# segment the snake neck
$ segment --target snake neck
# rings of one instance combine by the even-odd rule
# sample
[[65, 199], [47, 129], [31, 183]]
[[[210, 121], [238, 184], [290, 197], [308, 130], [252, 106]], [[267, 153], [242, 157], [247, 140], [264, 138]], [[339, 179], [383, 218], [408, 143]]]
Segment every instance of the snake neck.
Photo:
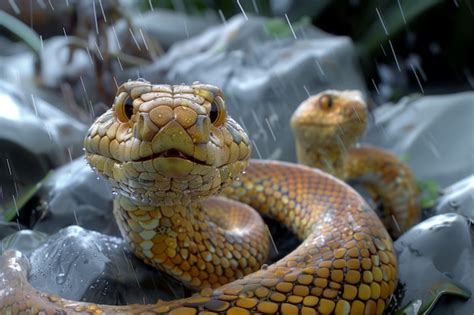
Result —
[[[241, 277], [258, 269], [266, 258], [266, 249], [253, 240], [248, 238], [245, 231], [229, 230], [228, 227], [234, 225], [237, 218], [231, 217], [237, 212], [233, 210], [233, 202], [220, 200], [220, 198], [184, 204], [168, 205], [150, 205], [138, 204], [134, 201], [124, 196], [118, 195], [114, 200], [114, 214], [122, 235], [135, 254], [148, 264], [164, 271], [181, 281], [188, 287], [195, 289], [200, 289], [204, 287], [217, 287]], [[258, 221], [250, 215], [247, 219], [243, 216], [243, 220], [258, 225]], [[257, 232], [259, 239], [263, 238], [264, 230]], [[253, 226], [249, 225], [247, 233], [253, 233]]]
[[344, 166], [346, 159], [347, 148], [344, 144], [340, 143], [323, 144], [311, 143], [300, 141], [296, 141], [296, 147], [297, 159], [299, 163], [312, 167], [318, 168], [341, 179], [345, 179], [346, 175]]

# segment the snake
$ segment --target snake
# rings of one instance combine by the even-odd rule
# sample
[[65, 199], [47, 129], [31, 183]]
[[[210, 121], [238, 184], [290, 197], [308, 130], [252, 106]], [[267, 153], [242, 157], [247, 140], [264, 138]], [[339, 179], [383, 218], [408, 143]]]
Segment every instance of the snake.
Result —
[[[109, 182], [114, 192], [113, 214], [123, 237], [133, 253], [146, 263], [168, 273], [198, 293], [186, 298], [141, 305], [103, 305], [68, 300], [36, 289], [28, 283], [29, 260], [18, 251], [7, 251], [0, 258], [0, 314], [168, 314], [172, 315], [209, 314], [243, 315], [248, 314], [383, 314], [397, 286], [397, 260], [391, 237], [381, 220], [364, 199], [346, 183], [332, 175], [312, 167], [286, 162], [250, 159], [252, 142], [242, 127], [228, 115], [223, 92], [217, 86], [196, 82], [190, 85], [153, 84], [143, 79], [123, 83], [118, 89], [112, 106], [92, 124], [84, 141], [86, 159], [91, 167]], [[301, 244], [285, 257], [270, 265], [264, 264], [268, 258], [270, 236], [260, 214], [275, 218], [301, 239]], [[366, 115], [359, 98], [339, 96], [352, 108], [350, 117]], [[341, 129], [349, 128], [349, 124], [339, 122]], [[352, 120], [359, 129], [361, 120]]]
[[415, 177], [410, 168], [395, 155], [385, 150], [371, 146], [357, 144], [367, 126], [369, 113], [367, 105], [361, 92], [354, 90], [326, 90], [303, 101], [294, 112], [291, 118], [291, 125], [295, 140], [298, 163], [318, 168], [347, 182], [358, 183], [364, 187], [374, 200], [379, 201], [382, 205], [381, 217], [390, 234], [395, 237], [399, 236], [410, 227], [420, 220], [421, 212], [418, 197], [420, 193]]

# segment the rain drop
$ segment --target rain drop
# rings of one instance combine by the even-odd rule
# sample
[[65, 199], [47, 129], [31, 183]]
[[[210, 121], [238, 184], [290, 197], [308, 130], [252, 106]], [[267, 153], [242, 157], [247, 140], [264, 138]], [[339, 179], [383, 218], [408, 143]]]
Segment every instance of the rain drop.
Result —
[[449, 202], [449, 206], [453, 208], [453, 209], [457, 209], [459, 207], [459, 203], [458, 201], [453, 199], [454, 200], [450, 200]]
[[66, 274], [62, 272], [56, 275], [56, 280], [57, 284], [61, 285], [65, 283], [66, 278]]

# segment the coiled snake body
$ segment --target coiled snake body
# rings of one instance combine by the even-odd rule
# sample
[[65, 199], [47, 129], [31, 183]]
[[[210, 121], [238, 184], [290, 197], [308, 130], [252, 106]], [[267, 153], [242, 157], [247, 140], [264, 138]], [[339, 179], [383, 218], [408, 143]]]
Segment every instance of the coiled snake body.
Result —
[[[131, 81], [122, 85], [118, 90], [114, 105], [93, 124], [85, 141], [87, 161], [111, 183], [117, 193], [114, 202], [114, 214], [123, 236], [136, 254], [147, 263], [169, 273], [192, 288], [201, 289], [200, 293], [189, 298], [148, 305], [112, 306], [70, 301], [35, 290], [27, 281], [28, 260], [17, 252], [8, 252], [0, 258], [0, 314], [229, 314], [381, 314], [395, 289], [397, 276], [397, 263], [390, 237], [379, 219], [362, 198], [343, 182], [322, 172], [305, 166], [269, 161], [249, 161], [250, 151], [248, 137], [236, 122], [227, 116], [222, 93], [217, 87], [196, 83], [189, 86], [153, 85], [144, 81]], [[267, 257], [269, 235], [260, 218], [250, 207], [279, 220], [302, 239], [302, 244], [290, 254], [273, 265], [260, 268]], [[212, 196], [220, 191], [230, 199]]]

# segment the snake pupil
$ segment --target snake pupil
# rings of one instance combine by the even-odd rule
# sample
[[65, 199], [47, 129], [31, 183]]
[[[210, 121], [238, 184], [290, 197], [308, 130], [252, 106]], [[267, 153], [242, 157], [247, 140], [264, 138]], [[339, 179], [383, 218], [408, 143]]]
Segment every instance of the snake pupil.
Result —
[[217, 104], [213, 102], [211, 105], [211, 108], [209, 116], [212, 124], [213, 123], [214, 123], [217, 119], [219, 115], [219, 110]]
[[129, 97], [124, 105], [124, 112], [127, 118], [130, 120], [133, 114], [133, 106], [132, 101]]
[[331, 97], [328, 97], [328, 106], [327, 104], [328, 108], [332, 108], [333, 102], [333, 101]]

